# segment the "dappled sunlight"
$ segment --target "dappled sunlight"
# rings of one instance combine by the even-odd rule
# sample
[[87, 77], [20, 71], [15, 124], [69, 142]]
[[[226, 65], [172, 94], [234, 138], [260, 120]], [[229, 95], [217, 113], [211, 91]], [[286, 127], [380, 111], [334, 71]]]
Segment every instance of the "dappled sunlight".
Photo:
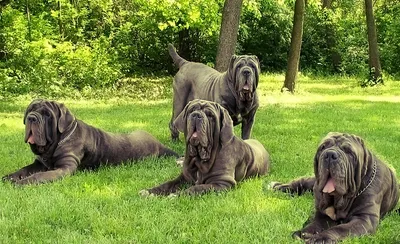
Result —
[[299, 89], [304, 89], [306, 90], [314, 88], [322, 89], [327, 90], [331, 89], [329, 90], [348, 88], [349, 86], [345, 84], [335, 84], [317, 83], [300, 83], [299, 85]]
[[352, 95], [330, 95], [306, 94], [308, 95], [302, 94], [292, 94], [283, 93], [279, 94], [272, 94], [261, 96], [259, 97], [260, 101], [260, 107], [265, 106], [271, 104], [280, 104], [292, 107], [302, 104], [310, 104], [322, 102], [331, 102], [350, 101], [359, 100], [357, 101], [376, 102], [383, 102], [400, 103], [400, 96], [378, 96], [370, 95], [372, 96]]
[[101, 185], [84, 183], [82, 187], [82, 190], [85, 195], [92, 196], [92, 197], [111, 198], [121, 197], [122, 193], [122, 192], [120, 188], [112, 185]]
[[128, 129], [136, 128], [140, 128], [143, 129], [147, 127], [148, 127], [148, 123], [147, 123], [140, 121], [141, 122], [137, 121], [136, 122], [134, 121], [127, 121], [129, 122], [125, 122], [120, 124], [119, 123], [120, 127]]
[[318, 78], [300, 75], [296, 84], [296, 92], [293, 94], [287, 92], [283, 93], [280, 91], [284, 80], [284, 75], [277, 75], [262, 75], [260, 79], [260, 83], [258, 87], [258, 91], [260, 102], [260, 106], [265, 106], [271, 104], [280, 104], [284, 106], [296, 107], [305, 104], [310, 104], [322, 102], [335, 102], [357, 100], [357, 101], [378, 102], [383, 102], [400, 103], [400, 86], [398, 81], [387, 81], [385, 85], [381, 85], [376, 87], [362, 88], [358, 85], [358, 79], [352, 78], [335, 77], [329, 78]]
[[394, 122], [397, 126], [398, 127], [400, 128], [400, 119], [396, 119], [395, 121], [394, 119]]
[[5, 132], [9, 133], [11, 131], [19, 131], [24, 129], [23, 119], [22, 115], [21, 115], [14, 113], [0, 113], [0, 132]]

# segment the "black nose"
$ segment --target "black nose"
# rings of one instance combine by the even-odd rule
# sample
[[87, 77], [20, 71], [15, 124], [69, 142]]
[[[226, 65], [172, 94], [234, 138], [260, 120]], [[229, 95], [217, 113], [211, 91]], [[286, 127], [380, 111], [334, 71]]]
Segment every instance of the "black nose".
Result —
[[243, 74], [246, 76], [249, 76], [251, 72], [250, 70], [246, 69], [247, 70], [243, 70]]
[[28, 116], [28, 121], [32, 123], [33, 123], [37, 122], [37, 118], [34, 116]]
[[338, 155], [336, 151], [334, 150], [330, 150], [326, 152], [325, 157], [327, 159], [332, 160], [336, 160], [338, 159]]
[[202, 119], [202, 117], [200, 113], [195, 112], [195, 113], [192, 114], [192, 118], [198, 120], [198, 119]]

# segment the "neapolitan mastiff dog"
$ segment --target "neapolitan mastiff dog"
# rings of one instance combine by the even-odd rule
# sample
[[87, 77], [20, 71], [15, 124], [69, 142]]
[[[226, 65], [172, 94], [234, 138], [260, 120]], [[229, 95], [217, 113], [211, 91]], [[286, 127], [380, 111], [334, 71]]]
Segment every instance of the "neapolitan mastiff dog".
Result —
[[184, 133], [186, 144], [185, 154], [182, 172], [176, 179], [167, 182], [151, 189], [141, 191], [140, 195], [167, 195], [176, 193], [184, 184], [193, 185], [184, 192], [191, 195], [201, 194], [210, 191], [219, 191], [228, 189], [234, 186], [240, 181], [246, 178], [266, 174], [269, 168], [269, 155], [261, 143], [254, 139], [243, 140], [233, 135], [233, 124], [227, 110], [218, 104], [214, 102], [196, 99], [188, 103], [179, 115], [174, 122], [178, 129]]
[[93, 127], [76, 118], [63, 104], [53, 101], [38, 99], [31, 102], [26, 111], [24, 117], [25, 131], [25, 142], [29, 143], [32, 152], [37, 156], [33, 163], [13, 173], [3, 177], [4, 180], [9, 180], [17, 184], [43, 183], [48, 181], [52, 181], [73, 173], [79, 168], [97, 168], [100, 164], [115, 165], [128, 160], [137, 160], [149, 156], [173, 156], [178, 157], [178, 154], [161, 144], [158, 140], [148, 133], [143, 131], [136, 131], [130, 134], [112, 134]]
[[227, 110], [233, 121], [234, 126], [242, 123], [242, 139], [249, 139], [254, 121], [256, 112], [259, 105], [258, 97], [256, 91], [258, 85], [260, 69], [258, 58], [255, 56], [242, 55], [240, 56], [232, 55], [227, 72], [221, 73], [210, 67], [200, 63], [187, 61], [178, 55], [173, 45], [168, 44], [169, 53], [179, 70], [174, 78], [173, 87], [173, 109], [172, 118], [170, 124], [171, 136], [173, 140], [179, 139], [179, 132], [173, 122], [182, 111], [188, 102], [195, 99], [202, 99], [219, 103]]
[[273, 188], [279, 190], [287, 192], [301, 194], [307, 191], [313, 190], [315, 201], [316, 214], [305, 223], [305, 227], [301, 230], [294, 232], [293, 237], [304, 239], [308, 243], [334, 243], [349, 236], [359, 236], [375, 232], [381, 218], [395, 207], [399, 198], [399, 188], [394, 172], [368, 149], [361, 138], [355, 135], [334, 132], [328, 134], [319, 145], [314, 160], [314, 169], [315, 177], [301, 178], [288, 184], [272, 183]]

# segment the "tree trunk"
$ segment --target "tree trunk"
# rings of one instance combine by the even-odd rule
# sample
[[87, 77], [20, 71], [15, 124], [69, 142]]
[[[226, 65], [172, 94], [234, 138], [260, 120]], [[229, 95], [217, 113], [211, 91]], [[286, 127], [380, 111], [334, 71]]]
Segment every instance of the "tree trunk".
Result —
[[194, 61], [191, 54], [192, 53], [191, 48], [190, 30], [187, 28], [180, 30], [178, 34], [178, 46], [177, 48], [180, 56], [188, 60], [193, 61]]
[[295, 88], [295, 84], [298, 71], [301, 47], [302, 42], [303, 26], [305, 8], [305, 4], [304, 0], [296, 0], [295, 4], [294, 15], [293, 27], [292, 31], [290, 49], [289, 51], [288, 64], [284, 84], [281, 90], [281, 92], [287, 91], [294, 92]]
[[331, 5], [333, 0], [322, 0], [322, 6], [323, 10], [324, 8], [331, 9]]
[[3, 8], [7, 6], [10, 2], [10, 0], [4, 0], [0, 1], [0, 13], [1, 13]]
[[215, 69], [221, 72], [226, 71], [228, 67], [230, 59], [235, 52], [236, 45], [240, 19], [241, 11], [243, 0], [225, 0], [222, 16], [222, 21], [220, 30], [219, 43], [218, 47], [216, 60]]
[[365, 0], [365, 8], [367, 27], [368, 32], [369, 54], [369, 68], [370, 70], [369, 85], [375, 85], [379, 83], [383, 83], [381, 71], [381, 66], [379, 56], [378, 46], [377, 39], [377, 35], [374, 17], [372, 0]]
[[26, 0], [26, 12], [28, 24], [28, 40], [30, 41], [32, 40], [31, 33], [31, 20], [29, 8], [29, 0]]
[[[1, 61], [5, 60], [6, 56], [5, 45], [6, 47], [5, 39], [3, 35], [0, 35], [0, 59]], [[4, 8], [9, 4], [10, 0], [2, 0], [4, 1], [0, 1], [0, 21], [2, 18], [2, 12], [3, 8]], [[0, 28], [0, 33], [4, 32], [3, 31], [1, 25]]]

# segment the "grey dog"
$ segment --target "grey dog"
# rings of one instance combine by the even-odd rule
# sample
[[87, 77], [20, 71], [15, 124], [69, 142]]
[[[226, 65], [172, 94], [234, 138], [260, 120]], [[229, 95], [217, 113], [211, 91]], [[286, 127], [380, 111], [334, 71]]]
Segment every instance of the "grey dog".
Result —
[[43, 183], [48, 181], [52, 181], [73, 173], [79, 168], [95, 168], [103, 164], [115, 165], [128, 160], [136, 160], [151, 156], [173, 156], [178, 157], [178, 154], [173, 151], [162, 144], [158, 140], [148, 133], [144, 131], [138, 131], [128, 134], [114, 134], [106, 132], [91, 126], [82, 121], [77, 119], [63, 104], [53, 101], [38, 99], [31, 102], [25, 113], [24, 119], [25, 129], [25, 142], [29, 143], [32, 152], [37, 156], [33, 163], [11, 174], [4, 176], [2, 180], [9, 180], [17, 184]]
[[242, 139], [246, 139], [250, 138], [252, 128], [259, 103], [256, 89], [258, 85], [260, 69], [257, 56], [242, 55], [240, 56], [232, 55], [227, 72], [221, 73], [210, 67], [200, 63], [187, 61], [178, 55], [173, 45], [168, 44], [169, 53], [179, 70], [174, 78], [173, 87], [173, 111], [170, 123], [171, 136], [173, 140], [179, 139], [179, 132], [173, 122], [182, 111], [188, 102], [195, 99], [202, 99], [219, 103], [229, 112], [235, 126], [242, 123], [242, 131], [241, 135]]
[[345, 133], [331, 132], [321, 141], [314, 158], [314, 177], [301, 178], [287, 184], [271, 183], [274, 189], [295, 194], [301, 194], [307, 191], [313, 191], [315, 200], [315, 214], [305, 224], [305, 228], [295, 232], [292, 237], [304, 239], [306, 243], [335, 243], [350, 236], [359, 236], [373, 233], [377, 230], [380, 220], [390, 211], [394, 209], [399, 199], [399, 187], [395, 174], [387, 164], [382, 161], [366, 147], [363, 139], [358, 136]]
[[178, 129], [184, 133], [185, 137], [186, 147], [182, 173], [175, 179], [148, 190], [142, 190], [139, 194], [146, 195], [164, 195], [175, 194], [183, 185], [188, 184], [192, 186], [185, 190], [187, 194], [193, 195], [205, 193], [209, 191], [217, 191], [226, 190], [234, 186], [239, 182], [247, 178], [266, 174], [269, 170], [270, 162], [269, 154], [264, 147], [259, 141], [253, 139], [243, 140], [237, 137], [233, 133], [233, 123], [226, 109], [214, 102], [196, 99], [188, 103], [175, 122]]

